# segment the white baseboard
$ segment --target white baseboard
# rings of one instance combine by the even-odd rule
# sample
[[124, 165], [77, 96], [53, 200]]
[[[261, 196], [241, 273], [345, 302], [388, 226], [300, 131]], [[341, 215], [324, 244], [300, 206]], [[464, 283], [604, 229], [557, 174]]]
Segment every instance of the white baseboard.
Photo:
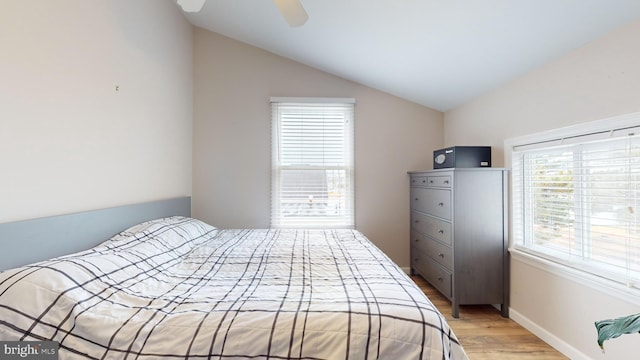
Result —
[[560, 338], [551, 333], [533, 321], [511, 308], [509, 310], [509, 317], [517, 323], [553, 347], [564, 355], [573, 360], [591, 360], [593, 359], [578, 350]]

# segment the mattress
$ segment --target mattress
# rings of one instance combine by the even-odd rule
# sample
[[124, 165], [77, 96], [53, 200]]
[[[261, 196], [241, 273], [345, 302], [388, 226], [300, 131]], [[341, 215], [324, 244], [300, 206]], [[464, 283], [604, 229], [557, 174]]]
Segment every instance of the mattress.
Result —
[[466, 354], [443, 316], [409, 277], [360, 232], [352, 230], [282, 229], [220, 229], [195, 219], [184, 217], [170, 217], [142, 223], [128, 229], [90, 250], [0, 272], [0, 340], [42, 341], [49, 340], [58, 342], [59, 359], [225, 359], [240, 358], [265, 359], [467, 359]]

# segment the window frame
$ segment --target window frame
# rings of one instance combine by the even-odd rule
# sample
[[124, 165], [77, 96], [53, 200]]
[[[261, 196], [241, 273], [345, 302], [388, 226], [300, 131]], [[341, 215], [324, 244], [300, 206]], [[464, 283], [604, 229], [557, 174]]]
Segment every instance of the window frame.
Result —
[[[626, 131], [621, 130], [640, 126], [640, 112], [639, 112], [538, 133], [506, 139], [504, 143], [505, 153], [505, 163], [512, 167], [511, 176], [510, 246], [509, 251], [515, 258], [526, 263], [568, 278], [599, 290], [605, 289], [615, 296], [629, 300], [637, 301], [640, 296], [640, 279], [635, 279], [631, 282], [620, 282], [608, 277], [602, 272], [594, 271], [595, 266], [577, 261], [565, 261], [555, 256], [549, 251], [539, 251], [523, 244], [524, 238], [524, 233], [532, 230], [526, 228], [530, 222], [524, 222], [521, 217], [527, 211], [523, 208], [527, 205], [523, 200], [523, 193], [519, 192], [519, 186], [513, 182], [518, 178], [517, 171], [524, 171], [515, 166], [519, 155], [517, 150], [549, 147], [565, 143], [578, 143], [583, 139], [589, 140], [601, 138]], [[639, 131], [634, 128], [635, 136], [639, 136]]]
[[[272, 131], [271, 139], [272, 143], [271, 208], [270, 225], [274, 228], [346, 228], [351, 229], [355, 228], [355, 182], [354, 178], [355, 172], [355, 98], [309, 98], [287, 97], [271, 97], [270, 102], [272, 117], [271, 121]], [[280, 120], [277, 113], [277, 106], [304, 107], [319, 107], [327, 106], [333, 108], [344, 107], [344, 118], [349, 122], [345, 126], [343, 137], [345, 148], [343, 164], [315, 164], [311, 163], [291, 164], [283, 164], [282, 161], [285, 156], [285, 151], [280, 142]], [[281, 215], [285, 211], [282, 207], [282, 189], [281, 185], [283, 171], [306, 173], [308, 177], [313, 172], [324, 172], [324, 177], [333, 173], [340, 173], [339, 177], [344, 177], [344, 191], [340, 191], [339, 202], [339, 208], [346, 208], [336, 216], [329, 215], [323, 216], [312, 215], [308, 216], [292, 216], [288, 219]], [[314, 207], [317, 202], [314, 197]]]

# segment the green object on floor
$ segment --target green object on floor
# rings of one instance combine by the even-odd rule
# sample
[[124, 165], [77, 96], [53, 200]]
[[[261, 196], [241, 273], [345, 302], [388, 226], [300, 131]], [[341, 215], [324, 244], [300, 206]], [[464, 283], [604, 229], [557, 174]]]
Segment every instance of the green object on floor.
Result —
[[624, 334], [640, 333], [640, 313], [619, 318], [603, 320], [594, 322], [598, 333], [598, 343], [600, 348], [604, 350], [603, 344], [606, 340], [618, 337]]

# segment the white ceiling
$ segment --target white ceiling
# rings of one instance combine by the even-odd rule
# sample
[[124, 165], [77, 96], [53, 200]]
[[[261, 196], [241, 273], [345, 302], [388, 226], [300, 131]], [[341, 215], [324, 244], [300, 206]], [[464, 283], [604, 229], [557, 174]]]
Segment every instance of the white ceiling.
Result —
[[202, 10], [195, 14], [185, 14], [192, 24], [221, 34], [336, 75], [441, 111], [452, 109], [600, 36], [640, 17], [640, 0], [301, 0], [310, 18], [303, 27], [289, 27], [271, 0], [207, 0]]

